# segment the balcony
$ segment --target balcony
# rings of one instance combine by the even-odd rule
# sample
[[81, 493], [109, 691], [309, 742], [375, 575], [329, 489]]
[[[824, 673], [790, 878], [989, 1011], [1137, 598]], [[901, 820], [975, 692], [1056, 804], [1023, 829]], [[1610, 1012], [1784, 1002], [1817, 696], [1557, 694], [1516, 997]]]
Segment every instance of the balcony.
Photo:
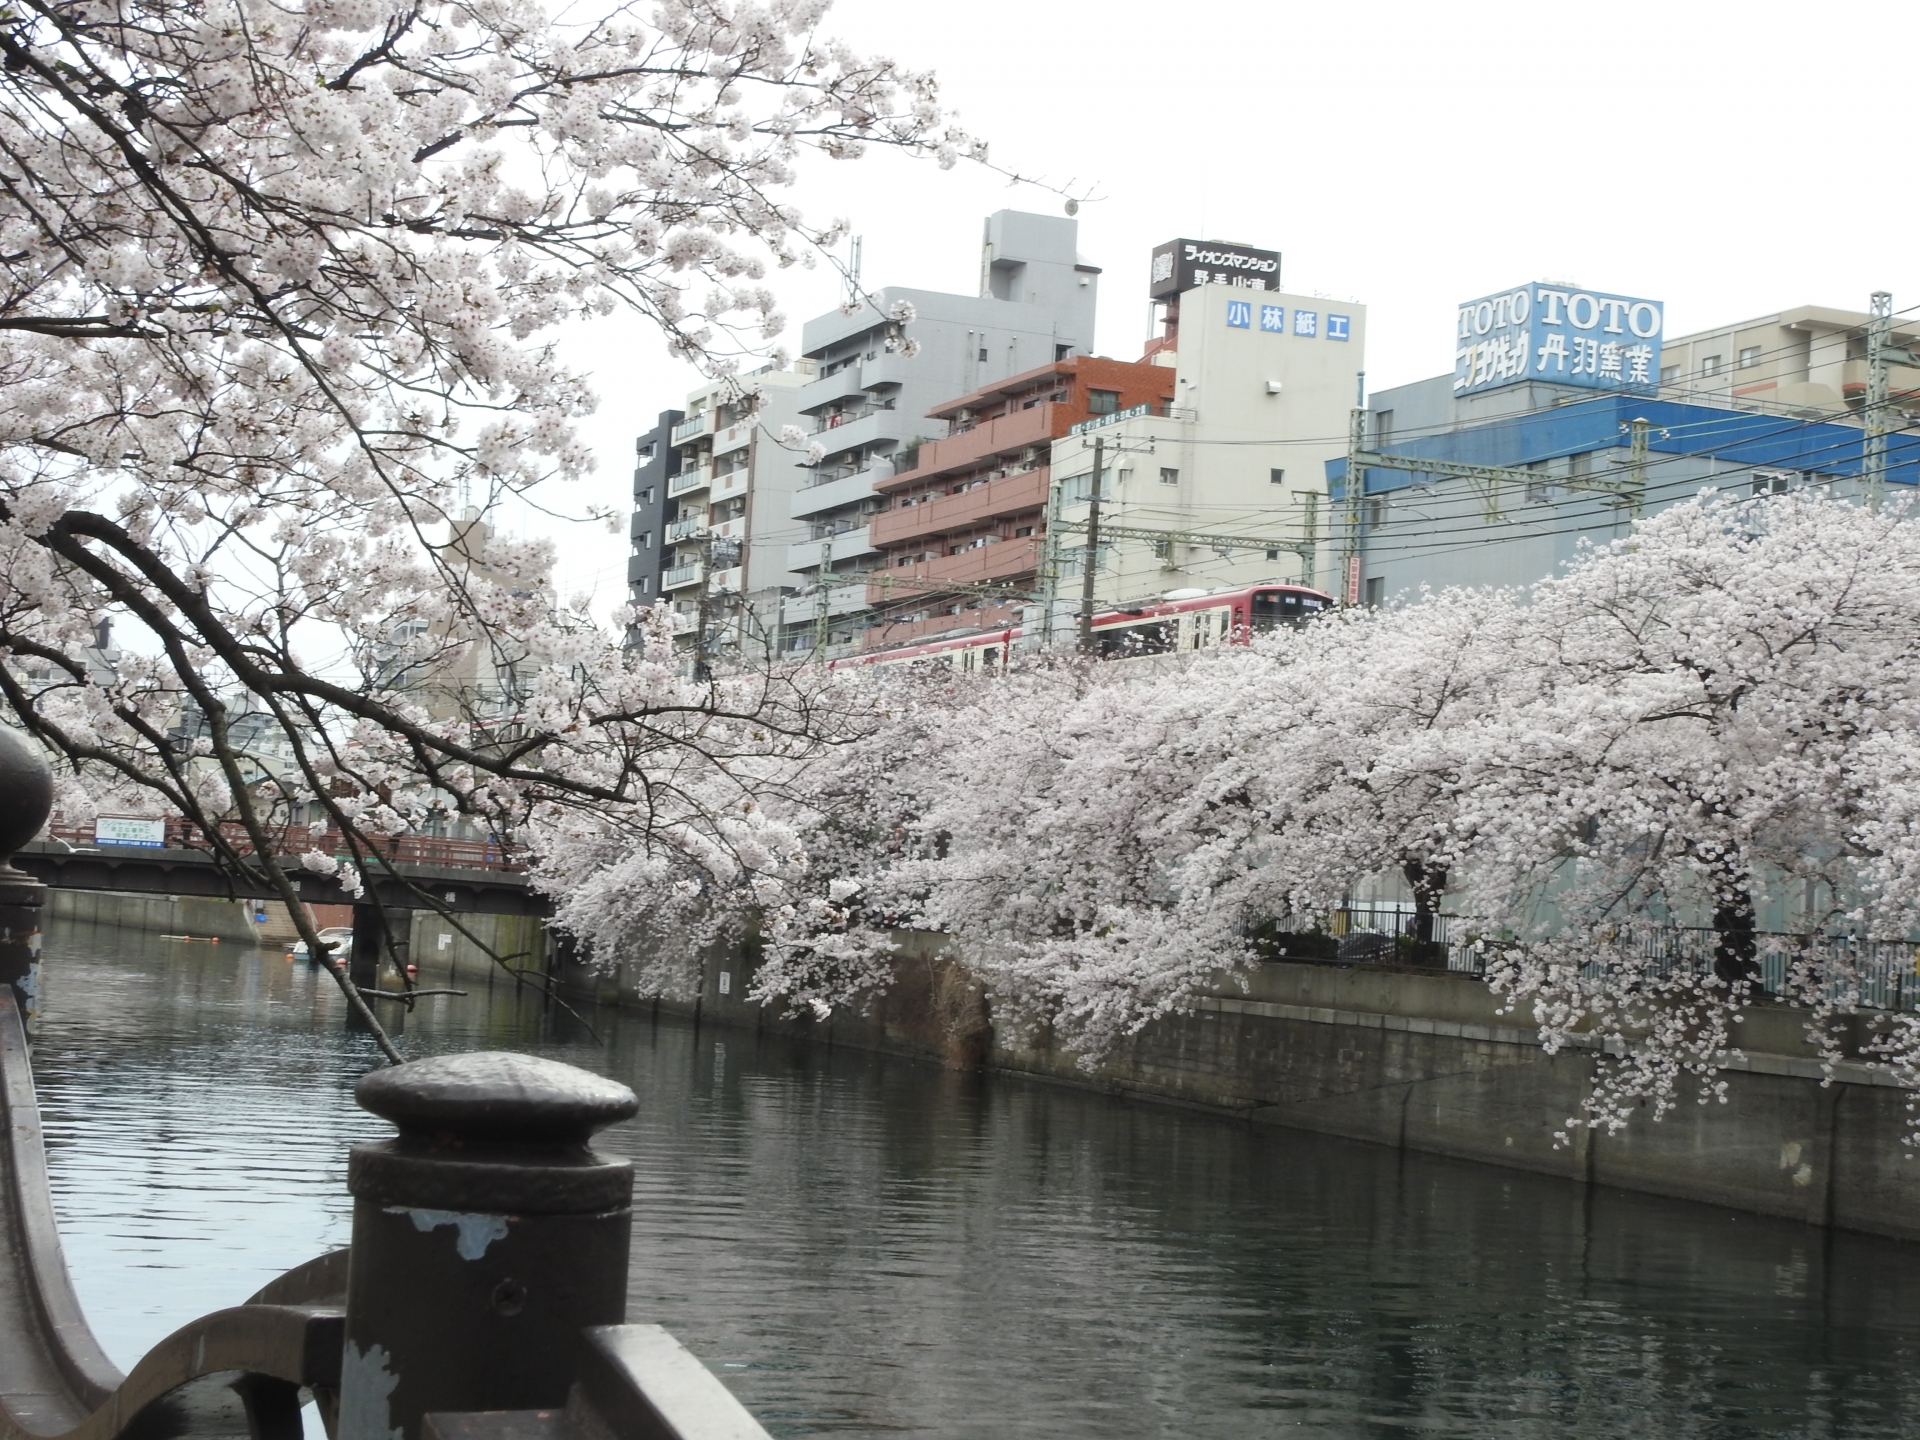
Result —
[[[1021, 622], [1021, 604], [986, 604], [977, 609], [965, 610], [958, 614], [933, 615], [923, 620], [877, 621], [864, 632], [862, 639], [864, 647], [869, 650], [890, 648], [910, 644], [937, 635], [998, 629]], [[907, 597], [897, 593], [888, 598], [896, 602], [904, 601]]]
[[[876, 553], [876, 547], [871, 539], [868, 527], [862, 526], [837, 533], [831, 537], [831, 558], [838, 563]], [[830, 542], [827, 538], [823, 538], [794, 543], [787, 548], [786, 569], [794, 572], [817, 569], [820, 563], [822, 548]]]
[[662, 577], [662, 589], [668, 592], [683, 589], [700, 584], [704, 578], [704, 566], [697, 561], [667, 570]]
[[856, 361], [832, 375], [817, 380], [800, 390], [797, 397], [797, 408], [804, 413], [814, 411], [832, 403], [863, 394], [862, 364]]
[[916, 469], [902, 473], [885, 482], [885, 490], [896, 493], [919, 481], [977, 462], [992, 455], [1051, 442], [1057, 412], [1074, 413], [1061, 406], [1042, 404], [978, 423], [968, 430], [921, 445]]
[[883, 572], [897, 583], [890, 585], [869, 585], [870, 604], [885, 599], [898, 600], [915, 591], [927, 594], [937, 593], [937, 585], [900, 585], [900, 580], [974, 584], [1010, 581], [1038, 572], [1043, 540], [1039, 537], [1024, 537], [987, 545], [905, 567], [892, 567]]
[[882, 440], [901, 441], [910, 431], [909, 426], [917, 426], [922, 431], [931, 424], [925, 420], [912, 421], [898, 409], [872, 410], [835, 427], [824, 428], [812, 437], [812, 442], [821, 445], [829, 457]]
[[734, 495], [744, 494], [747, 488], [750, 474], [750, 466], [742, 465], [714, 477], [712, 501], [716, 502]]
[[734, 451], [748, 444], [752, 437], [755, 425], [754, 420], [745, 420], [729, 426], [717, 434], [714, 441], [713, 452], [716, 457]]
[[670, 544], [699, 535], [706, 529], [705, 516], [683, 516], [670, 523], [667, 527], [665, 534], [666, 542]]
[[896, 408], [892, 402], [871, 404], [843, 411], [833, 415], [816, 417], [817, 422], [810, 433], [820, 435], [856, 422], [873, 414], [892, 411]]
[[700, 466], [673, 477], [668, 481], [667, 492], [668, 497], [676, 497], [706, 488], [711, 482], [711, 468], [706, 466]]
[[[865, 587], [858, 584], [835, 585], [828, 590], [827, 611], [830, 620], [865, 611], [868, 607]], [[818, 617], [819, 591], [791, 596], [782, 603], [782, 622], [790, 627], [811, 624]]]
[[688, 418], [671, 430], [670, 443], [678, 445], [697, 439], [711, 432], [714, 415], [710, 409]]
[[873, 518], [871, 525], [874, 544], [884, 547], [976, 525], [995, 517], [1042, 509], [1046, 502], [1050, 468], [1041, 466], [1028, 471], [1011, 474], [973, 489], [910, 506], [898, 506]]
[[884, 461], [880, 464], [841, 478], [798, 490], [791, 497], [790, 513], [793, 518], [802, 519], [852, 504], [875, 494], [875, 484], [889, 473], [890, 468]]

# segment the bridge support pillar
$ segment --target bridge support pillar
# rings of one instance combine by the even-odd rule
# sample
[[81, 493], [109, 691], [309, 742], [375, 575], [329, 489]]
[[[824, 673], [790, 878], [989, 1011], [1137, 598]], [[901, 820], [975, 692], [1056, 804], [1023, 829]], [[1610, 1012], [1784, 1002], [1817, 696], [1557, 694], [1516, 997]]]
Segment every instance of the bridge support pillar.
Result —
[[421, 1440], [423, 1417], [432, 1411], [556, 1410], [565, 1404], [585, 1346], [582, 1327], [624, 1322], [630, 1238], [632, 1164], [595, 1153], [588, 1143], [595, 1130], [636, 1113], [638, 1100], [626, 1086], [556, 1062], [512, 1053], [471, 1053], [430, 1058], [372, 1072], [355, 1088], [358, 1103], [399, 1127], [397, 1139], [352, 1149], [348, 1184], [355, 1198], [337, 1440]]
[[[403, 973], [407, 959], [408, 939], [392, 932], [389, 913], [373, 902], [354, 904], [353, 944], [349, 962], [349, 976], [352, 983], [364, 991], [381, 988], [382, 961], [391, 960], [396, 973]], [[364, 1023], [356, 1012], [349, 1008], [347, 1015], [348, 1029], [365, 1029]]]
[[47, 891], [44, 884], [10, 865], [15, 852], [39, 833], [52, 811], [53, 789], [51, 770], [29, 745], [7, 728], [0, 725], [0, 982], [12, 987], [28, 1031], [31, 1035], [37, 1010], [41, 925]]

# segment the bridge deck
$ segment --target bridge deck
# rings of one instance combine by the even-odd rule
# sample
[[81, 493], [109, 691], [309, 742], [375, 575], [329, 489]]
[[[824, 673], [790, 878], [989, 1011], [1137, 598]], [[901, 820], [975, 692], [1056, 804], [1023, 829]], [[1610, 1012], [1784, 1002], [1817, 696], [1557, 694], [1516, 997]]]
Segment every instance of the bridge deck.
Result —
[[[198, 849], [78, 847], [60, 840], [39, 840], [22, 847], [12, 864], [48, 885], [73, 889], [245, 899], [277, 899], [279, 894], [266, 884], [243, 882], [222, 869], [208, 851]], [[454, 913], [545, 915], [552, 911], [548, 898], [531, 888], [524, 870], [395, 860], [394, 875], [377, 868], [367, 876], [370, 898], [395, 909], [432, 908], [417, 891], [427, 892], [438, 906]], [[336, 879], [283, 862], [281, 866], [303, 901], [313, 904], [352, 904], [355, 898]]]

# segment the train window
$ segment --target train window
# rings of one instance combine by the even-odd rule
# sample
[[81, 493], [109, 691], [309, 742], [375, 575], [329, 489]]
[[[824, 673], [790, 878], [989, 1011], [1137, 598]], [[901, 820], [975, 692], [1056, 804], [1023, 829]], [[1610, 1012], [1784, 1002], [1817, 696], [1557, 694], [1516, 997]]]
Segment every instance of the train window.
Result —
[[1177, 648], [1177, 621], [1153, 621], [1139, 624], [1107, 627], [1096, 632], [1097, 652], [1102, 659], [1169, 653]]
[[1299, 591], [1255, 591], [1251, 597], [1250, 610], [1251, 627], [1256, 631], [1269, 630], [1279, 625], [1296, 625], [1323, 608], [1325, 602], [1318, 597]]

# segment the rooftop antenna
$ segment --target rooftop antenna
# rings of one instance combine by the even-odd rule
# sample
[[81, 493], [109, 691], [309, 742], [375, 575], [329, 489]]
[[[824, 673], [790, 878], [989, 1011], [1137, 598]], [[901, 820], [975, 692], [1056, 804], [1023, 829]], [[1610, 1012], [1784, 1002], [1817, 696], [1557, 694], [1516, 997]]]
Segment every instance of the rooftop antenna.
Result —
[[846, 299], [849, 304], [857, 304], [861, 297], [861, 282], [863, 247], [863, 236], [852, 236], [849, 243], [849, 258], [847, 270], [847, 288]]

